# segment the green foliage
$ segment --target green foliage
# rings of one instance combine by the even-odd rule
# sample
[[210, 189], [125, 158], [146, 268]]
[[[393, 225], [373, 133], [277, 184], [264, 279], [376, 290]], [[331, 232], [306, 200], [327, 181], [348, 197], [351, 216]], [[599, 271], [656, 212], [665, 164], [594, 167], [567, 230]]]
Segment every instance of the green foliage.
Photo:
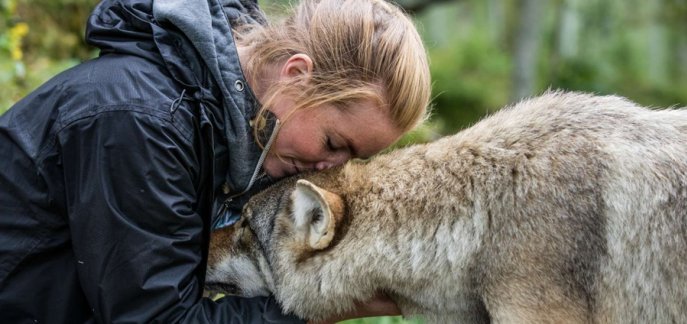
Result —
[[[541, 11], [546, 14], [537, 21], [530, 22], [538, 25], [543, 38], [538, 53], [536, 91], [529, 95], [535, 95], [549, 88], [585, 91], [601, 94], [619, 94], [646, 106], [661, 107], [687, 104], [687, 24], [687, 3], [682, 0], [662, 0], [655, 2], [612, 0], [561, 0], [549, 3]], [[434, 124], [441, 133], [451, 133], [471, 124], [489, 112], [508, 104], [511, 93], [516, 85], [512, 83], [515, 63], [512, 49], [518, 40], [515, 30], [522, 8], [509, 2], [496, 0], [462, 0], [446, 5], [436, 6], [420, 17], [431, 57], [435, 100]]]
[[509, 57], [493, 43], [489, 41], [487, 35], [483, 33], [476, 32], [471, 34], [467, 38], [453, 40], [445, 47], [430, 49], [434, 99], [434, 117], [439, 120], [441, 133], [453, 132], [458, 129], [463, 128], [473, 123], [488, 112], [507, 103], [507, 97], [510, 84], [509, 75], [511, 67]]
[[14, 0], [19, 2], [17, 11], [22, 20], [29, 22], [32, 30], [27, 37], [27, 55], [34, 57], [48, 57], [55, 60], [74, 59], [84, 60], [94, 56], [94, 50], [86, 45], [84, 41], [84, 35], [87, 18], [93, 8], [99, 2], [95, 0]]
[[97, 1], [93, 0], [0, 0], [0, 113], [51, 77], [61, 71], [95, 55], [95, 50], [89, 47], [82, 41], [86, 18]]
[[50, 78], [60, 72], [78, 63], [78, 60], [65, 60], [55, 61], [46, 59], [42, 59], [32, 62], [29, 66], [29, 70], [24, 78], [16, 78], [12, 71], [14, 62], [3, 60], [0, 59], [0, 115], [16, 102]]
[[[671, 6], [632, 1], [628, 2], [616, 1], [595, 1], [579, 2], [578, 11], [582, 25], [580, 31], [579, 50], [575, 55], [568, 57], [557, 57], [553, 51], [549, 51], [543, 58], [540, 68], [542, 75], [541, 81], [548, 87], [594, 92], [602, 94], [620, 94], [646, 106], [662, 107], [687, 104], [687, 94], [684, 90], [687, 86], [687, 62], [686, 57], [679, 57], [687, 55], [687, 37], [685, 33], [687, 13], [685, 2], [666, 0]], [[553, 38], [550, 43], [554, 43], [558, 40]]]
[[[13, 91], [16, 87], [6, 87], [1, 85], [21, 82], [25, 76], [25, 67], [22, 60], [23, 56], [22, 45], [24, 38], [28, 32], [28, 26], [25, 22], [18, 21], [16, 14], [17, 0], [0, 0], [0, 7], [0, 39], [0, 104], [4, 104], [4, 98], [11, 97], [11, 94], [4, 93]], [[4, 109], [0, 108], [0, 114]]]
[[420, 324], [424, 322], [420, 319], [410, 319], [406, 320], [399, 316], [400, 317], [380, 317], [370, 318], [351, 320], [340, 322], [342, 324]]
[[601, 79], [600, 71], [591, 61], [580, 58], [571, 58], [558, 63], [552, 72], [552, 76], [550, 81], [552, 87], [557, 88], [582, 91], [607, 92], [606, 85]]

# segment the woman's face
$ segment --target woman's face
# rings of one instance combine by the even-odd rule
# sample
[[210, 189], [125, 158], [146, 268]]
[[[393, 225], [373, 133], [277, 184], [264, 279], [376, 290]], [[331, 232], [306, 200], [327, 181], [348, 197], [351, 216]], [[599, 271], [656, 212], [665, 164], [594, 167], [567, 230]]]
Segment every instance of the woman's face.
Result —
[[378, 107], [377, 102], [371, 99], [361, 101], [344, 109], [339, 108], [332, 105], [327, 105], [298, 110], [292, 113], [293, 101], [289, 100], [282, 100], [270, 109], [283, 123], [267, 157], [264, 162], [263, 167], [267, 174], [274, 179], [310, 170], [321, 170], [340, 165], [352, 158], [366, 158], [380, 151], [395, 142], [403, 134], [393, 124], [385, 109]]

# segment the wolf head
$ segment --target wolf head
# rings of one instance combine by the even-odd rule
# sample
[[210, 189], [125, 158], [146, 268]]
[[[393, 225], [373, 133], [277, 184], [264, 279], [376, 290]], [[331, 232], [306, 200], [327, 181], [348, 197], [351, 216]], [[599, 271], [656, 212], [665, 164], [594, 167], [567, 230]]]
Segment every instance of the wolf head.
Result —
[[[296, 274], [294, 266], [309, 268], [313, 274], [318, 265], [309, 263], [310, 256], [324, 250], [328, 249], [334, 240], [338, 225], [342, 221], [345, 211], [344, 201], [340, 195], [324, 189], [307, 180], [294, 178], [285, 180], [253, 197], [243, 209], [241, 219], [231, 227], [213, 232], [209, 260], [206, 286], [208, 290], [246, 297], [273, 294], [277, 295], [285, 310], [294, 312], [298, 315], [309, 318], [315, 318], [321, 315], [303, 310], [302, 301], [296, 301], [294, 296], [303, 295], [305, 291], [294, 290], [294, 286], [306, 287], [309, 282], [303, 282], [302, 273]], [[293, 300], [293, 305], [289, 304], [289, 300]]]
[[249, 221], [242, 219], [233, 225], [214, 232], [212, 236], [206, 283], [206, 289], [215, 292], [219, 292], [230, 295], [236, 295], [248, 297], [261, 296], [268, 296], [272, 290], [273, 283], [268, 266], [262, 251], [253, 231], [248, 227]]

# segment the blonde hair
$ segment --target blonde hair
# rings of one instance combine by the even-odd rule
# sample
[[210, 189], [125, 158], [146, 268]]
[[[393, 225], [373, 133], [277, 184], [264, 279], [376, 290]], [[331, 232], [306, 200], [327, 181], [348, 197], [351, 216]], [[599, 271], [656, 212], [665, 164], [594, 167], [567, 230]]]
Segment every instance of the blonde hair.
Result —
[[333, 104], [344, 109], [358, 100], [369, 99], [377, 100], [381, 107], [386, 107], [396, 127], [404, 132], [412, 129], [426, 118], [430, 98], [431, 88], [427, 55], [421, 39], [411, 20], [401, 9], [382, 0], [302, 0], [283, 23], [264, 27], [253, 26], [243, 31], [237, 30], [237, 43], [250, 48], [249, 60], [243, 64], [249, 78], [259, 77], [268, 65], [283, 62], [291, 56], [300, 53], [308, 55], [313, 63], [312, 73], [307, 80], [286, 84], [278, 83], [273, 85], [266, 91], [267, 95], [258, 116], [262, 116], [265, 109], [269, 108], [279, 93], [294, 94], [296, 109], [307, 108], [325, 104]]

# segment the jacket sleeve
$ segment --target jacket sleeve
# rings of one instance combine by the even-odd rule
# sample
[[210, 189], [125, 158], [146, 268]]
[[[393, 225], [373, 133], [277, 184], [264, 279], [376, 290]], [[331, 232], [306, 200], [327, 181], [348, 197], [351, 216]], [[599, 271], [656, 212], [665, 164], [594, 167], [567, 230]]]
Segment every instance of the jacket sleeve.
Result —
[[267, 298], [246, 299], [240, 298], [224, 298], [216, 302], [202, 297], [203, 266], [203, 219], [197, 212], [197, 194], [199, 182], [198, 158], [192, 140], [163, 117], [144, 112], [137, 112], [111, 107], [92, 116], [75, 121], [60, 131], [58, 139], [62, 152], [69, 223], [75, 260], [81, 286], [97, 321], [107, 323], [171, 323], [182, 322], [205, 323], [301, 323], [297, 318], [282, 315], [273, 299]]

